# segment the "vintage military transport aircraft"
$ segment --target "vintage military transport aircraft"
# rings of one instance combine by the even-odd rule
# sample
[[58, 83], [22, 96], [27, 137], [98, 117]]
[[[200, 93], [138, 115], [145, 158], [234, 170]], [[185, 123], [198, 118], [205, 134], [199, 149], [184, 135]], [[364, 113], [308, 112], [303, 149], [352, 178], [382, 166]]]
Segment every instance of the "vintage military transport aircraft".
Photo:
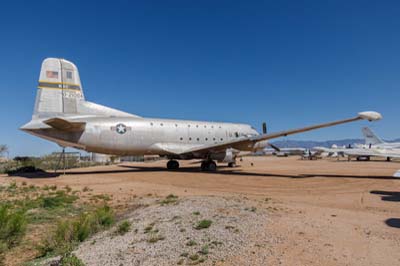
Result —
[[179, 164], [177, 160], [194, 159], [202, 159], [201, 169], [205, 171], [215, 171], [217, 166], [215, 161], [224, 162], [233, 167], [237, 156], [241, 151], [255, 151], [263, 149], [269, 145], [268, 140], [279, 137], [364, 119], [371, 121], [381, 119], [381, 114], [372, 111], [362, 112], [352, 118], [274, 133], [267, 133], [265, 127], [261, 135], [251, 125], [243, 124], [196, 121], [150, 118], [145, 118], [90, 102], [85, 100], [77, 67], [71, 62], [64, 59], [46, 58], [42, 64], [33, 116], [31, 121], [21, 127], [21, 130], [56, 143], [63, 147], [71, 147], [97, 153], [119, 155], [160, 155], [168, 158], [167, 169], [179, 169]]

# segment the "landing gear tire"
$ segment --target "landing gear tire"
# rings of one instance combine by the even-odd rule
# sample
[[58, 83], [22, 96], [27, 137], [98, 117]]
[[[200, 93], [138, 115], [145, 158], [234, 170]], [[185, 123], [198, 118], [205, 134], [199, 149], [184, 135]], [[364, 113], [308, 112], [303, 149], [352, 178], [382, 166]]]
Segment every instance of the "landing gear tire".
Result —
[[213, 172], [215, 172], [217, 168], [217, 166], [215, 162], [214, 161], [210, 161], [208, 167], [208, 171]]
[[212, 172], [216, 171], [217, 167], [216, 163], [213, 161], [203, 161], [201, 164], [201, 170], [203, 171], [207, 171]]
[[204, 161], [201, 163], [201, 170], [203, 171], [207, 171], [208, 169], [208, 162]]
[[175, 160], [171, 160], [169, 161], [168, 161], [167, 165], [167, 169], [170, 170], [174, 170], [179, 169], [179, 162]]

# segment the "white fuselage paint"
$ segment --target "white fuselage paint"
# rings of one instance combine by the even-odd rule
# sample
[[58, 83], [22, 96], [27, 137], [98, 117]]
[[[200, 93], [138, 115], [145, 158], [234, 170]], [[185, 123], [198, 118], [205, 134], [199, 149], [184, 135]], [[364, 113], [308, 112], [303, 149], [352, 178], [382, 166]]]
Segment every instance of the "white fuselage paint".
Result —
[[[85, 129], [78, 137], [66, 138], [66, 134], [75, 134], [62, 132], [50, 134], [51, 130], [43, 133], [36, 132], [38, 136], [57, 142], [61, 145], [68, 143], [68, 146], [82, 147], [88, 151], [108, 154], [123, 155], [168, 154], [160, 146], [166, 145], [175, 149], [184, 151], [185, 149], [226, 142], [232, 140], [245, 136], [254, 136], [259, 134], [256, 130], [249, 125], [245, 124], [223, 123], [215, 122], [195, 121], [143, 118], [102, 118], [86, 119], [86, 125]], [[123, 133], [118, 133], [117, 127], [121, 123], [127, 130]]]

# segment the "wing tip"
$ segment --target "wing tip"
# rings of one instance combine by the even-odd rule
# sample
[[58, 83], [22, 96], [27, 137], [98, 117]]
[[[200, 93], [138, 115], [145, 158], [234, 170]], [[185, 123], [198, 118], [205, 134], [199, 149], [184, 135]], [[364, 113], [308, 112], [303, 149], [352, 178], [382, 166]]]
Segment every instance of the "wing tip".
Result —
[[378, 112], [374, 111], [365, 111], [363, 112], [359, 112], [358, 115], [359, 118], [362, 119], [370, 121], [375, 121], [380, 120], [384, 117]]

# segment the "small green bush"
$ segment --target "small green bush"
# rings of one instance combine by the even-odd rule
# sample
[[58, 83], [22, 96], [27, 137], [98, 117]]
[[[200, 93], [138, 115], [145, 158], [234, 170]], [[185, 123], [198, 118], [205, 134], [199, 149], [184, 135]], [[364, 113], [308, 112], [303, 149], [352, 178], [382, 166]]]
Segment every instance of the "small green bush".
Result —
[[65, 191], [58, 190], [54, 196], [42, 196], [41, 198], [42, 202], [41, 207], [48, 209], [51, 209], [60, 207], [65, 206], [69, 204], [71, 204], [78, 199], [78, 196], [65, 194]]
[[170, 193], [167, 197], [160, 202], [162, 206], [163, 205], [172, 204], [177, 202], [178, 198], [178, 196], [171, 194]]
[[67, 254], [62, 257], [60, 261], [60, 266], [85, 266], [85, 265], [76, 255], [72, 254]]
[[104, 205], [104, 206], [97, 209], [96, 208], [95, 214], [97, 222], [103, 227], [106, 228], [110, 227], [115, 221], [115, 216], [113, 211], [108, 205]]
[[26, 231], [27, 221], [26, 217], [24, 212], [19, 210], [15, 211], [10, 210], [9, 206], [5, 205], [0, 205], [0, 242], [3, 242], [7, 247], [7, 248], [15, 246], [19, 243], [24, 236]]
[[209, 228], [211, 226], [212, 222], [211, 220], [202, 220], [200, 221], [199, 221], [195, 228], [195, 229], [199, 230]]
[[123, 235], [130, 231], [131, 227], [131, 223], [128, 221], [122, 221], [124, 222], [120, 223], [117, 229], [117, 232], [119, 235]]
[[83, 213], [77, 218], [65, 220], [58, 223], [53, 235], [43, 241], [42, 245], [38, 247], [41, 256], [45, 256], [50, 253], [63, 254], [71, 251], [73, 246], [80, 242], [82, 242], [92, 235], [102, 230], [111, 226], [115, 221], [113, 210], [108, 206], [103, 206], [90, 213]]

